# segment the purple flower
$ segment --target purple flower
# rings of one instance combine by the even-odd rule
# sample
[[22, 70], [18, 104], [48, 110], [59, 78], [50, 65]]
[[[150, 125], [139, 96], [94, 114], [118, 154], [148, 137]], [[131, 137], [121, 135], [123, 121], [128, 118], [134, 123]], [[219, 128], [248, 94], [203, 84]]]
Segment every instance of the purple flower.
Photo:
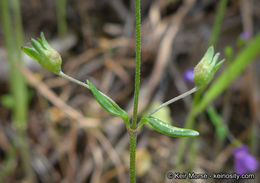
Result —
[[244, 174], [248, 172], [253, 172], [257, 170], [258, 168], [258, 163], [255, 157], [250, 154], [249, 155], [248, 149], [246, 145], [244, 145], [239, 147], [238, 147], [234, 149], [233, 153], [234, 157], [234, 164], [235, 172], [238, 174]]
[[183, 75], [183, 80], [190, 82], [193, 82], [194, 80], [194, 73], [193, 69], [187, 69]]
[[240, 36], [243, 40], [247, 40], [249, 37], [249, 32], [245, 31], [241, 33]]

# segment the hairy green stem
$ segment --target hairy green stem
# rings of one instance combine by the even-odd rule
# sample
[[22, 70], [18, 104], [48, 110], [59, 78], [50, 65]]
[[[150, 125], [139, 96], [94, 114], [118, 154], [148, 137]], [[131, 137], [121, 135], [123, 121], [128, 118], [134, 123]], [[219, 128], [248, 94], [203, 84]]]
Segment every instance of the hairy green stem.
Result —
[[59, 74], [59, 76], [60, 76], [72, 82], [84, 87], [89, 89], [89, 86], [87, 84], [80, 81], [69, 76], [61, 71]]
[[135, 84], [134, 101], [133, 118], [132, 124], [131, 127], [132, 129], [136, 129], [137, 118], [138, 106], [139, 93], [140, 81], [140, 76], [141, 58], [141, 15], [140, 0], [136, 0], [136, 67]]
[[199, 88], [195, 87], [190, 90], [170, 100], [162, 104], [147, 115], [148, 116], [150, 116], [162, 108], [175, 102], [181, 99], [186, 97], [186, 96], [190, 95], [195, 92], [198, 91]]
[[132, 122], [131, 127], [128, 131], [129, 135], [130, 151], [130, 171], [129, 182], [131, 183], [135, 183], [136, 179], [136, 165], [135, 167], [136, 161], [136, 149], [137, 133], [137, 129], [136, 131], [137, 125], [137, 121], [138, 105], [139, 93], [140, 81], [140, 77], [141, 57], [141, 9], [140, 0], [136, 0], [136, 65], [135, 84], [134, 99], [133, 114], [133, 118]]
[[135, 183], [136, 177], [136, 150], [137, 134], [137, 130], [135, 130], [129, 129], [129, 134], [130, 150], [130, 173], [129, 182], [131, 183]]

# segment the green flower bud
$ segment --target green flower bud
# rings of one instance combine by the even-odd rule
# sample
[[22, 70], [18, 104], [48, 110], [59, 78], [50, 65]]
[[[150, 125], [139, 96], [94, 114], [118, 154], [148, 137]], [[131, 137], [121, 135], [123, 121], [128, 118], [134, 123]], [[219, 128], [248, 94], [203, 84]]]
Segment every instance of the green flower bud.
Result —
[[214, 49], [212, 45], [207, 51], [201, 60], [196, 66], [194, 69], [194, 80], [195, 84], [197, 87], [201, 87], [206, 85], [211, 81], [214, 76], [214, 75], [224, 61], [224, 59], [217, 63], [217, 61], [220, 55], [218, 52], [214, 57]]
[[33, 47], [34, 48], [24, 47], [21, 49], [29, 56], [33, 59], [37, 61], [41, 66], [47, 70], [56, 74], [58, 74], [61, 72], [61, 68], [62, 60], [60, 55], [55, 49], [51, 47], [45, 38], [43, 33], [42, 32], [39, 40], [32, 39], [31, 42], [31, 43]]

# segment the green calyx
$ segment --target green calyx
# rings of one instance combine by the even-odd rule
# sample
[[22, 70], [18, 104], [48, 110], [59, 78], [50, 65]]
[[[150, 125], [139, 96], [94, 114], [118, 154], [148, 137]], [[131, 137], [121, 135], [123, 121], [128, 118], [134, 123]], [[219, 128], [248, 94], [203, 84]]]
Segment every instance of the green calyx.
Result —
[[221, 54], [217, 53], [214, 56], [214, 49], [212, 45], [211, 47], [209, 47], [207, 51], [201, 60], [196, 66], [194, 69], [194, 80], [195, 84], [197, 87], [201, 87], [207, 85], [213, 78], [216, 72], [223, 63], [224, 61], [224, 59], [217, 63], [218, 59], [220, 55]]
[[45, 38], [44, 34], [42, 32], [39, 40], [32, 39], [31, 42], [31, 43], [33, 47], [34, 48], [24, 47], [21, 49], [29, 56], [33, 59], [37, 61], [41, 66], [47, 70], [56, 74], [58, 74], [61, 72], [61, 68], [62, 60], [60, 55], [55, 49], [51, 47]]

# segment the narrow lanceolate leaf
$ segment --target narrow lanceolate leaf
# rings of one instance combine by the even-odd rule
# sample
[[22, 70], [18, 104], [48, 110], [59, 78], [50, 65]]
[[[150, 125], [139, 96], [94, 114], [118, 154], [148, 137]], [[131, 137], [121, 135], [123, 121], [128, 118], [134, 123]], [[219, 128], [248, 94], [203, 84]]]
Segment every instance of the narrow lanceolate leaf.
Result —
[[167, 123], [156, 118], [149, 116], [151, 117], [145, 117], [145, 118], [150, 125], [156, 130], [166, 135], [173, 137], [192, 137], [200, 135], [198, 134], [200, 133], [194, 130], [181, 128], [179, 128], [175, 127]]
[[120, 116], [125, 122], [127, 125], [128, 127], [129, 123], [129, 118], [127, 112], [122, 109], [110, 98], [98, 90], [91, 82], [87, 80], [87, 83], [95, 98], [98, 102], [106, 111], [112, 115], [116, 116]]

